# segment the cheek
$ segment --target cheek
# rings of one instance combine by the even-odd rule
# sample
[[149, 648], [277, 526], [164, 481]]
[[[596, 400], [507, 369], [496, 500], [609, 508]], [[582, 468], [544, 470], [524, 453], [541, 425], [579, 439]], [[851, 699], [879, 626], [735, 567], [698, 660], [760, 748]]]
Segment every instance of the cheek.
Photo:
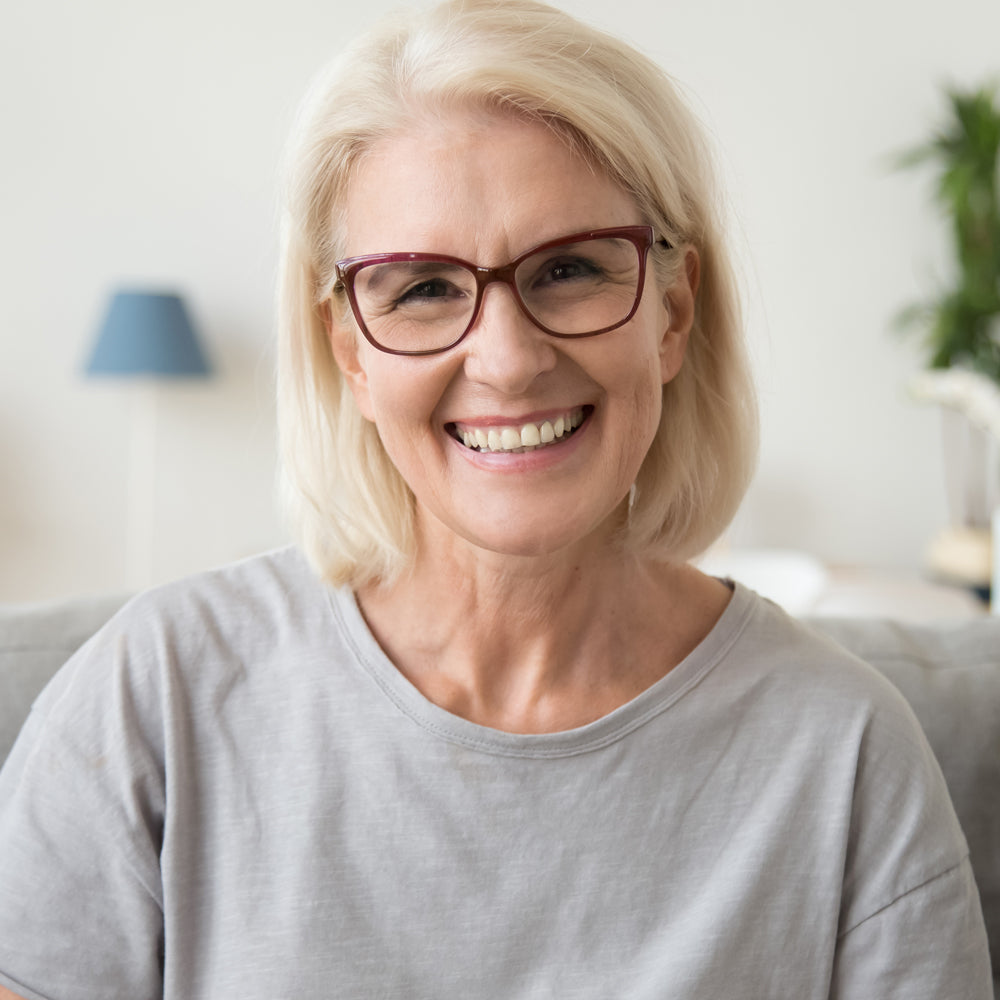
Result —
[[[660, 422], [663, 389], [660, 373], [659, 357], [654, 351], [635, 359], [628, 367], [621, 366], [614, 379], [607, 384], [613, 426], [611, 432], [614, 443], [609, 450], [608, 459], [616, 467], [618, 476], [631, 483], [656, 435]], [[610, 363], [606, 370], [610, 376], [613, 369]]]
[[659, 428], [662, 409], [663, 387], [661, 360], [658, 352], [651, 352], [641, 375], [634, 386], [633, 404], [634, 408], [632, 432], [636, 446], [640, 451], [643, 460]]
[[656, 363], [650, 367], [648, 376], [636, 391], [633, 433], [637, 448], [641, 451], [641, 459], [644, 459], [659, 427], [662, 409], [663, 383], [660, 377], [660, 365]]
[[371, 417], [384, 441], [391, 441], [398, 435], [404, 432], [404, 428], [415, 420], [416, 401], [410, 398], [411, 394], [404, 388], [395, 391], [383, 382], [370, 382]]
[[406, 457], [406, 449], [422, 437], [435, 434], [440, 430], [436, 416], [444, 382], [436, 368], [424, 361], [388, 355], [375, 359], [368, 369], [368, 391], [371, 402], [372, 417], [383, 441], [395, 461]]
[[649, 421], [658, 422], [664, 382], [662, 357], [658, 343], [654, 343], [650, 337], [649, 342], [644, 343], [637, 351], [636, 361], [631, 373], [632, 382], [631, 391], [632, 402], [636, 412], [636, 419], [644, 423]]

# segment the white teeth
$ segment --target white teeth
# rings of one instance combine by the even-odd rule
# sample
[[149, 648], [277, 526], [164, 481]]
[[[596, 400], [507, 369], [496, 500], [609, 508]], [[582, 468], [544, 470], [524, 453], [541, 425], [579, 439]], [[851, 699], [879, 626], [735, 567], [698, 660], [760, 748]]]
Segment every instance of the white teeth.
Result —
[[541, 433], [539, 428], [533, 423], [528, 423], [523, 425], [520, 431], [519, 438], [521, 446], [526, 447], [535, 447], [541, 443]]
[[500, 437], [500, 445], [502, 450], [509, 451], [522, 446], [520, 433], [516, 429], [509, 427], [505, 427], [501, 430]]
[[552, 421], [546, 420], [539, 424], [528, 422], [518, 427], [512, 425], [467, 429], [455, 428], [454, 434], [465, 446], [476, 450], [498, 452], [512, 452], [529, 451], [557, 441], [569, 434], [584, 422], [583, 408], [578, 408]]

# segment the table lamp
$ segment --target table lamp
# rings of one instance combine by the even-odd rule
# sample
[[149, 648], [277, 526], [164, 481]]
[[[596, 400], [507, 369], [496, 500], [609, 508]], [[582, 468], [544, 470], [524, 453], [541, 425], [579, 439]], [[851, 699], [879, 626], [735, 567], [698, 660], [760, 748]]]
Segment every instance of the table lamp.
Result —
[[134, 385], [129, 466], [127, 551], [130, 588], [136, 589], [148, 586], [152, 581], [156, 423], [156, 380], [190, 377], [204, 378], [213, 374], [182, 299], [178, 294], [143, 291], [118, 291], [112, 297], [84, 371], [88, 376], [126, 378]]

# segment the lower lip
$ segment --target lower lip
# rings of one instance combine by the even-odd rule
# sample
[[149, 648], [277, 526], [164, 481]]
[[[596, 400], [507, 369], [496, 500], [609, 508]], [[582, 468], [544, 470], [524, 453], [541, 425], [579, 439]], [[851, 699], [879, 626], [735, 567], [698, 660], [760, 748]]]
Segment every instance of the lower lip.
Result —
[[450, 442], [466, 460], [478, 468], [491, 471], [513, 473], [548, 469], [563, 461], [577, 450], [580, 440], [588, 434], [594, 414], [590, 413], [583, 422], [571, 435], [557, 443], [553, 443], [527, 452], [504, 452], [478, 451], [468, 448], [448, 433]]

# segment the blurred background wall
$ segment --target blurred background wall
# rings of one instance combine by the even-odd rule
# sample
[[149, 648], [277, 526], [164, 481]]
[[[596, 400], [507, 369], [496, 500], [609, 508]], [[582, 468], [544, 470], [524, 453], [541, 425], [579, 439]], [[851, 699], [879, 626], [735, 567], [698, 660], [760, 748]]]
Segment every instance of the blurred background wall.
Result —
[[[130, 411], [126, 386], [84, 378], [81, 372], [110, 292], [121, 285], [176, 288], [185, 295], [217, 373], [213, 381], [163, 386], [158, 395], [152, 583], [284, 542], [273, 500], [275, 441], [272, 394], [273, 289], [277, 255], [276, 178], [282, 144], [301, 93], [325, 59], [393, 3], [291, 0], [175, 0], [170, 5], [139, 0], [38, 0], [7, 5], [0, 53], [0, 600], [29, 600], [128, 588], [125, 543]], [[728, 540], [735, 545], [798, 547], [829, 561], [918, 569], [926, 542], [946, 521], [937, 412], [910, 403], [904, 386], [923, 361], [916, 345], [891, 334], [893, 314], [947, 273], [947, 230], [930, 205], [931, 177], [889, 168], [893, 154], [926, 138], [943, 111], [942, 84], [977, 84], [1000, 73], [1000, 7], [995, 0], [851, 0], [825, 5], [793, 1], [561, 0], [567, 10], [629, 38], [678, 78], [714, 138], [729, 195], [734, 244], [747, 289], [749, 331], [761, 388], [764, 444], [759, 474]]]

